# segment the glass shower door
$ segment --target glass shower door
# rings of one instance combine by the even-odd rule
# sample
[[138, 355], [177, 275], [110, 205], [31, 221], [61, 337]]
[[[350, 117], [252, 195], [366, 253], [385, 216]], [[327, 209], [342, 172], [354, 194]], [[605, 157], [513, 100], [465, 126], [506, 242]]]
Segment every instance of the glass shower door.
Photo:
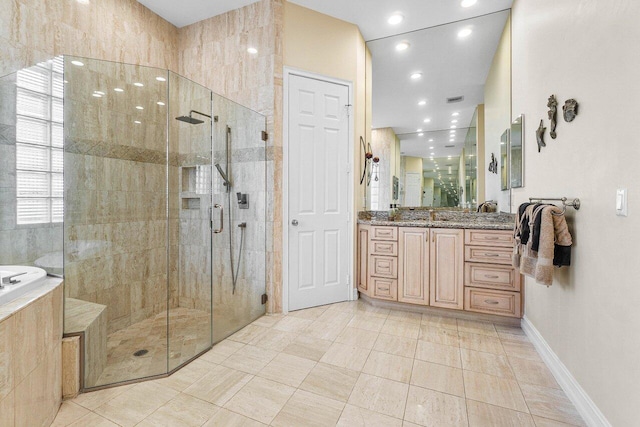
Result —
[[213, 343], [218, 342], [242, 328], [265, 313], [264, 297], [266, 285], [266, 142], [261, 138], [267, 126], [264, 116], [213, 93], [213, 186], [212, 190], [213, 216]]
[[212, 91], [175, 73], [169, 73], [169, 181], [169, 337], [169, 372], [208, 349], [212, 344], [212, 301], [211, 250], [212, 235], [210, 218], [211, 206], [212, 150]]

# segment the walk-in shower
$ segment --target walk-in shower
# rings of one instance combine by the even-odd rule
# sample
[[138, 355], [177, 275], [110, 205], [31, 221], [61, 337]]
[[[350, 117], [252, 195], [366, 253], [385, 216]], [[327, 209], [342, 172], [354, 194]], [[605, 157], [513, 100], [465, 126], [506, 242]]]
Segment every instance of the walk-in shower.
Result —
[[[207, 88], [167, 70], [69, 56], [49, 61], [0, 79], [0, 130], [2, 205], [9, 208], [0, 211], [0, 231], [2, 239], [20, 235], [29, 247], [0, 248], [0, 264], [38, 265], [50, 272], [65, 273], [65, 334], [83, 336], [83, 386], [86, 390], [170, 373], [264, 313], [266, 271], [266, 151], [261, 136], [266, 124], [264, 116], [211, 92]], [[231, 198], [232, 189], [246, 196], [248, 210]]]

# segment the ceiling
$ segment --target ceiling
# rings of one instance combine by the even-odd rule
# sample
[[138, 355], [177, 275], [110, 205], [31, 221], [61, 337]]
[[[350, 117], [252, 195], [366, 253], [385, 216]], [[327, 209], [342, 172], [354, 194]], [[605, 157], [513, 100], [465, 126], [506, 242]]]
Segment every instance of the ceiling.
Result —
[[[373, 70], [373, 111], [372, 128], [392, 127], [401, 139], [401, 151], [406, 155], [426, 157], [433, 152], [435, 157], [445, 159], [449, 156], [459, 156], [467, 130], [476, 106], [484, 101], [484, 84], [501, 34], [513, 0], [479, 0], [470, 7], [462, 7], [460, 0], [287, 0], [297, 4], [357, 25], [372, 52]], [[179, 28], [253, 3], [259, 0], [137, 0], [142, 4]], [[404, 19], [398, 25], [391, 25], [386, 21], [394, 13], [400, 13]], [[472, 35], [460, 40], [456, 35], [462, 27], [473, 29]], [[409, 49], [398, 53], [394, 47], [400, 41], [409, 41]], [[455, 104], [447, 104], [445, 98], [463, 95], [465, 101]], [[415, 71], [423, 72], [422, 78], [413, 81], [408, 76]], [[431, 161], [425, 161], [425, 171], [432, 168]], [[458, 126], [455, 134], [449, 132], [451, 126]], [[418, 106], [419, 99], [428, 101], [424, 106]], [[424, 135], [419, 135], [416, 129], [423, 129]], [[426, 118], [430, 118], [430, 123], [423, 123]], [[450, 120], [459, 120], [454, 125]]]

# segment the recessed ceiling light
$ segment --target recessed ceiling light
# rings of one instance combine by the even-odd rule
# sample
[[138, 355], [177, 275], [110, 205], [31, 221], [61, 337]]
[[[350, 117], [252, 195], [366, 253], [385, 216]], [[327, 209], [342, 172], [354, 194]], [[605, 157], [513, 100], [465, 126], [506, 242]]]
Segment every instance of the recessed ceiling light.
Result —
[[76, 60], [72, 60], [71, 62], [72, 64], [80, 67], [84, 66], [84, 63], [80, 61]]
[[139, 87], [143, 87], [144, 85], [144, 84], [139, 82], [135, 82], [134, 85], [135, 86]]
[[125, 91], [121, 88], [114, 88], [114, 91], [117, 92], [123, 92]]
[[104, 94], [105, 96], [105, 93], [101, 91], [94, 91], [95, 94], [98, 94], [103, 96]]
[[145, 108], [141, 106], [136, 106], [135, 108], [139, 110], [143, 110]]
[[466, 8], [469, 7], [470, 7], [477, 3], [477, 0], [462, 0], [461, 5], [461, 6]]
[[141, 121], [135, 120], [134, 123], [137, 124], [141, 124]]
[[408, 42], [404, 41], [400, 42], [395, 46], [396, 51], [402, 51], [407, 50], [410, 46], [410, 44]]
[[422, 73], [418, 72], [417, 72], [410, 74], [410, 78], [414, 80], [420, 79], [422, 77]]
[[449, 138], [451, 139], [448, 141], [453, 142], [456, 140], [454, 138]]
[[452, 116], [455, 116], [453, 117], [458, 116], [459, 116], [459, 113], [458, 112], [454, 112], [453, 114], [452, 112]]
[[425, 134], [421, 132], [417, 135], [419, 136], [423, 136]]
[[258, 50], [254, 47], [248, 47], [247, 50], [248, 53], [254, 55], [252, 54], [257, 54], [258, 52]]
[[450, 122], [454, 124], [458, 122], [459, 121], [455, 119]]
[[[430, 142], [433, 142], [435, 140], [431, 138], [432, 139], [427, 140]], [[432, 148], [434, 147], [429, 147]]]
[[430, 118], [426, 118], [422, 121], [425, 123], [430, 123], [431, 121], [431, 119]]
[[89, 4], [89, 0], [77, 0], [78, 3], [83, 4]]
[[456, 132], [455, 128], [454, 130], [450, 130], [450, 134], [455, 134]]
[[449, 127], [452, 129], [455, 129], [456, 127], [457, 126], [453, 125]]
[[165, 82], [166, 80], [166, 78], [161, 76], [157, 76], [159, 77], [156, 77], [156, 80], [160, 82]]
[[157, 105], [161, 106], [165, 106], [165, 103], [161, 101], [159, 101], [158, 100]]
[[415, 131], [419, 132], [422, 132], [423, 130], [424, 129], [420, 128]]
[[465, 28], [461, 30], [457, 34], [459, 38], [465, 38], [472, 34], [472, 30], [469, 28]]
[[[432, 150], [435, 148], [432, 146], [430, 147], [428, 148]], [[432, 142], [431, 138], [429, 141]]]
[[395, 13], [388, 18], [388, 23], [391, 25], [396, 25], [402, 22], [404, 18], [403, 15], [399, 14], [400, 13]]
[[451, 159], [452, 157], [453, 156], [448, 156], [448, 159]]
[[426, 103], [426, 100], [422, 100], [418, 102], [419, 107], [420, 106], [422, 106], [426, 105], [427, 101]]
[[102, 96], [102, 95], [97, 93], [93, 93], [92, 96], [97, 98], [101, 98]]

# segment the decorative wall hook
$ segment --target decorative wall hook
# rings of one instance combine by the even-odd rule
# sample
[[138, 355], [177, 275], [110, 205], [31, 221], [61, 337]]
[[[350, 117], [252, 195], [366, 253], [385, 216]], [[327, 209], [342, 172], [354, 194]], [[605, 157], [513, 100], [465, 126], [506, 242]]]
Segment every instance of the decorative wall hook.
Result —
[[544, 134], [547, 128], [543, 126], [543, 120], [541, 120], [540, 123], [539, 127], [536, 131], [536, 137], [538, 148], [538, 152], [540, 152], [542, 147], [546, 147], [546, 143], [544, 141]]
[[491, 162], [490, 162], [488, 170], [496, 174], [498, 173], [498, 164], [497, 159], [496, 159], [494, 154], [492, 152], [491, 157]]
[[578, 102], [574, 99], [569, 99], [564, 102], [563, 108], [563, 115], [565, 122], [569, 122], [573, 121], [578, 114]]
[[552, 94], [548, 99], [547, 107], [550, 108], [548, 112], [548, 117], [550, 121], [550, 135], [552, 139], [556, 139], [557, 135], [555, 129], [556, 131], [557, 119], [557, 109], [558, 103], [556, 97]]

